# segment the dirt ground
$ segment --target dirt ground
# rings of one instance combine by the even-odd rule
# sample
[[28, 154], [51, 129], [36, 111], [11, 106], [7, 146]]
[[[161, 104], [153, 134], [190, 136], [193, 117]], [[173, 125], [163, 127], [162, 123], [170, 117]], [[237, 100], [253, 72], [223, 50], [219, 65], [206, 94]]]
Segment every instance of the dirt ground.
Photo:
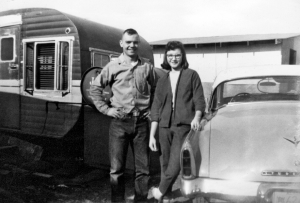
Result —
[[[79, 159], [64, 157], [58, 157], [46, 160], [29, 161], [20, 155], [18, 149], [11, 147], [2, 147], [0, 151], [0, 203], [110, 203], [110, 194], [109, 171], [106, 169], [101, 169], [87, 166]], [[133, 188], [134, 186], [132, 173], [128, 172], [125, 176], [126, 188], [126, 202], [133, 202], [132, 199], [134, 192]], [[179, 180], [177, 180], [173, 188], [174, 194], [174, 200], [171, 202], [189, 202], [191, 201], [181, 196], [179, 189]], [[149, 188], [159, 185], [160, 172], [152, 172]], [[151, 190], [149, 190], [148, 202], [155, 202], [151, 194]]]
[[[44, 177], [43, 174], [34, 174], [22, 171], [17, 171], [1, 176], [0, 203], [26, 202], [31, 203], [104, 203], [110, 203], [110, 188], [108, 171], [90, 168], [80, 175], [74, 178], [58, 177]], [[133, 188], [134, 187], [132, 174], [126, 174], [125, 178], [126, 186], [126, 202], [132, 202], [132, 198], [134, 193]], [[175, 200], [171, 202], [191, 202], [187, 199], [179, 195], [181, 195], [178, 189], [179, 185], [177, 181], [174, 187]], [[159, 185], [159, 173], [151, 176], [150, 187]], [[148, 198], [150, 202], [154, 202], [150, 188]]]

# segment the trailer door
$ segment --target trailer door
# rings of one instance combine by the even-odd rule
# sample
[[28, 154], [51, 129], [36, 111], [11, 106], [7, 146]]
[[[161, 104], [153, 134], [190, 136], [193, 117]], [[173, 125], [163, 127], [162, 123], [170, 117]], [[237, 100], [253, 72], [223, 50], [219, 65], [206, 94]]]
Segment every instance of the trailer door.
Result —
[[20, 125], [20, 67], [19, 63], [20, 43], [20, 25], [7, 26], [1, 27], [0, 23], [0, 128], [19, 129]]

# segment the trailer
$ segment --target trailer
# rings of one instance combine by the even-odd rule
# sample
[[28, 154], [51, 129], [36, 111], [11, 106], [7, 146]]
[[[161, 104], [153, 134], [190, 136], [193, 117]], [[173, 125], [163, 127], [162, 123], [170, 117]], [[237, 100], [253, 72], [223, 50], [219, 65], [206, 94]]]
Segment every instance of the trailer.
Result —
[[[27, 8], [0, 12], [0, 136], [12, 136], [39, 145], [45, 149], [44, 156], [59, 153], [68, 154], [72, 156], [82, 156], [87, 164], [98, 167], [109, 167], [108, 150], [108, 130], [110, 118], [96, 111], [89, 102], [88, 95], [88, 88], [90, 83], [106, 64], [119, 56], [122, 50], [119, 44], [123, 31], [115, 28], [94, 22], [61, 12], [57, 10], [45, 8]], [[153, 55], [151, 47], [146, 40], [140, 37], [140, 56], [153, 63]], [[106, 92], [109, 99], [111, 90], [107, 89]], [[132, 165], [132, 158], [129, 158], [129, 165]]]

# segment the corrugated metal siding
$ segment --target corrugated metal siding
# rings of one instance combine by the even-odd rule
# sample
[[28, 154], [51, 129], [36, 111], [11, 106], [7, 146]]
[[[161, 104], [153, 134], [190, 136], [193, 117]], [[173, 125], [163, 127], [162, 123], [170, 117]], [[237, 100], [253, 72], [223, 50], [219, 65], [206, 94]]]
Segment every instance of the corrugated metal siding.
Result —
[[[72, 75], [72, 79], [81, 79], [80, 52], [80, 47], [79, 38], [76, 26], [74, 24], [66, 15], [58, 11], [51, 9], [33, 9], [27, 10], [23, 13], [22, 38], [44, 37], [55, 36], [74, 36], [75, 40], [73, 43], [73, 51], [74, 55], [73, 56]], [[70, 28], [71, 32], [68, 34], [64, 33], [66, 28]]]
[[[59, 12], [55, 10], [43, 10], [39, 11], [34, 11], [26, 13], [24, 13], [23, 18], [23, 24], [22, 28], [24, 38], [25, 37], [30, 37], [56, 35], [63, 35], [67, 36], [65, 32], [66, 27], [70, 27], [72, 31], [69, 35], [75, 35], [78, 41], [78, 39], [76, 27], [74, 25], [66, 16]], [[46, 32], [49, 31], [51, 32]]]
[[[100, 49], [122, 53], [122, 50], [119, 44], [123, 31], [109, 26], [103, 25], [63, 13], [52, 9], [34, 8], [23, 9], [1, 12], [0, 16], [16, 14], [21, 14], [23, 19], [21, 27], [21, 37], [19, 57], [20, 55], [20, 61], [24, 61], [23, 56], [23, 48], [22, 39], [49, 37], [70, 36], [74, 36], [75, 40], [73, 43], [72, 80], [81, 80], [82, 75], [86, 69], [90, 68], [91, 64], [90, 47]], [[75, 107], [64, 105], [58, 110], [50, 107], [48, 113], [46, 113], [46, 105], [47, 97], [43, 98], [36, 96], [27, 96], [21, 95], [21, 131], [28, 134], [55, 137], [63, 137], [73, 128], [80, 117], [80, 107]], [[153, 61], [153, 57], [152, 50], [148, 43], [141, 37], [140, 55]], [[20, 63], [20, 78], [23, 79], [23, 63]], [[71, 32], [68, 34], [65, 33], [66, 28], [70, 28]], [[64, 98], [58, 100], [63, 102]]]
[[[21, 96], [21, 128], [22, 132], [36, 135], [61, 138], [65, 136], [74, 126], [79, 118], [80, 112], [80, 107], [63, 104], [59, 104], [59, 109], [52, 103], [48, 103], [48, 112], [46, 112], [46, 100], [41, 100], [33, 96], [31, 97], [27, 97]], [[21, 38], [32, 38], [66, 36], [74, 36], [75, 40], [73, 44], [72, 79], [81, 79], [80, 47], [79, 38], [75, 25], [62, 13], [51, 9], [27, 9], [22, 11], [23, 21], [21, 32]], [[64, 33], [66, 28], [71, 28], [71, 32], [68, 34]], [[23, 61], [23, 53], [21, 49], [20, 53], [21, 57], [21, 61]]]
[[28, 97], [21, 97], [22, 120], [21, 123], [21, 130], [26, 133], [30, 133], [35, 135], [51, 137], [56, 137], [60, 138], [67, 134], [69, 130], [73, 127], [77, 120], [80, 112], [80, 107], [66, 104], [59, 104], [59, 110], [54, 103], [48, 103], [48, 113], [46, 110], [46, 101]]
[[[67, 14], [65, 15], [70, 18], [77, 28], [80, 39], [81, 47], [81, 51], [88, 52], [90, 47], [92, 48], [96, 48], [104, 50], [122, 53], [122, 49], [120, 46], [119, 42], [122, 37], [123, 31], [122, 30], [105, 25], [90, 21], [83, 19]], [[140, 36], [140, 40], [139, 53], [142, 57], [150, 59], [151, 62], [154, 63], [152, 49], [146, 40]], [[89, 63], [81, 58], [82, 73], [90, 67], [90, 63]], [[80, 56], [83, 57], [83, 55]]]

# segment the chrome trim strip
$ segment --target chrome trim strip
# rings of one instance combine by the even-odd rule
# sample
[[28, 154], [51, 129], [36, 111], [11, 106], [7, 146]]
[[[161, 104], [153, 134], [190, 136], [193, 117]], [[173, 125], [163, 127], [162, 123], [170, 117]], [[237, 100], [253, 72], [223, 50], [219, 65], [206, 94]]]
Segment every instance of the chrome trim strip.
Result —
[[[75, 38], [74, 36], [56, 36], [54, 37], [39, 37], [27, 38], [22, 40], [23, 43], [32, 42], [36, 42], [51, 41], [67, 40], [73, 40], [74, 42]], [[70, 47], [72, 51], [72, 49], [74, 47]]]
[[195, 179], [189, 180], [181, 178], [181, 191], [183, 195], [187, 196], [196, 195], [196, 193], [200, 194], [218, 194], [231, 196], [250, 197], [256, 197], [257, 195], [257, 189], [259, 188], [260, 182], [240, 181], [231, 180], [215, 179], [201, 177]]
[[284, 176], [282, 177], [291, 176], [296, 176], [294, 177], [300, 176], [300, 172], [296, 172], [284, 171], [262, 171], [261, 174], [263, 176]]

